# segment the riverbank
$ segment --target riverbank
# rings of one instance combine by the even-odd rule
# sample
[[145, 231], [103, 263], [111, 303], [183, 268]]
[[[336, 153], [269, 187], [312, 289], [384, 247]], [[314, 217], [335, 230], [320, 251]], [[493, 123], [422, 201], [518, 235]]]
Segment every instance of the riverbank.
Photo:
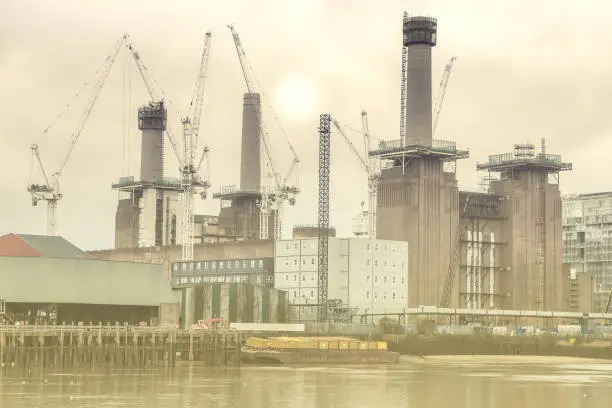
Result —
[[420, 357], [425, 356], [468, 356], [479, 355], [502, 356], [542, 356], [569, 357], [612, 360], [612, 346], [609, 341], [600, 341], [584, 339], [578, 339], [574, 341], [550, 336], [522, 337], [482, 335], [445, 335], [423, 336], [413, 335], [399, 338], [389, 344], [389, 349], [404, 355]]

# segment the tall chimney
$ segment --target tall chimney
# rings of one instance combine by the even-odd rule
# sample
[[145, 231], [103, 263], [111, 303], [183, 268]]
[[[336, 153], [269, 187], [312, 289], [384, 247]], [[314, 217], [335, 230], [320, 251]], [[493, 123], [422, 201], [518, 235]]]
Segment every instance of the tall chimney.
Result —
[[261, 182], [261, 154], [260, 150], [261, 142], [261, 110], [260, 95], [257, 93], [245, 93], [243, 97], [242, 141], [241, 152], [241, 163], [240, 186], [240, 190], [259, 190]]
[[418, 16], [410, 17], [405, 15], [403, 21], [403, 46], [408, 48], [406, 82], [406, 145], [419, 144], [429, 146], [432, 140], [432, 78], [431, 55], [432, 47], [436, 45], [437, 29], [437, 22], [436, 18]]
[[163, 101], [153, 102], [138, 109], [138, 127], [142, 131], [141, 156], [140, 181], [154, 182], [159, 178], [163, 177], [164, 151], [164, 137], [163, 133], [166, 128], [167, 116], [167, 112]]

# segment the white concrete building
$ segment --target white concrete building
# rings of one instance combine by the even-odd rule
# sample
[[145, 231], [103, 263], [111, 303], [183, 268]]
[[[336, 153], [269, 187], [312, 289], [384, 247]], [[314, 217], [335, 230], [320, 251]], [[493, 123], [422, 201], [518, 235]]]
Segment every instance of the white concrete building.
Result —
[[[353, 238], [337, 238], [329, 238], [328, 300], [339, 299], [343, 305], [358, 309], [357, 313], [397, 313], [406, 309], [408, 289], [408, 246], [407, 242]], [[275, 242], [275, 288], [288, 291], [289, 301], [296, 304], [311, 303], [315, 305], [318, 301], [318, 238], [280, 240]]]

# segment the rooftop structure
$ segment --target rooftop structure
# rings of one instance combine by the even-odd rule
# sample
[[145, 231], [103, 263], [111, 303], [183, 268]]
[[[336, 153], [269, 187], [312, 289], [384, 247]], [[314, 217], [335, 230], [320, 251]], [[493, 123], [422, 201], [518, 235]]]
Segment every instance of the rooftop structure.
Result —
[[91, 259], [88, 255], [72, 244], [61, 236], [36, 235], [22, 234], [10, 234], [0, 236], [0, 256], [27, 257], [41, 257], [60, 258], [83, 259]]
[[514, 144], [514, 152], [492, 155], [490, 155], [487, 162], [477, 164], [477, 170], [487, 170], [490, 172], [497, 172], [502, 173], [502, 177], [509, 176], [512, 171], [517, 170], [522, 170], [541, 171], [547, 173], [558, 173], [561, 171], [567, 171], [572, 169], [572, 164], [563, 161], [560, 155], [550, 154], [546, 153], [544, 140], [541, 141], [541, 151], [537, 153], [533, 144]]

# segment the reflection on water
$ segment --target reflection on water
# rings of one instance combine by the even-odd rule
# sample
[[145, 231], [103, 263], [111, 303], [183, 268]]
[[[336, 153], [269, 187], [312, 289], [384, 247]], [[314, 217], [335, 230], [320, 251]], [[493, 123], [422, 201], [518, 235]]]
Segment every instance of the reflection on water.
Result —
[[609, 408], [612, 391], [612, 364], [590, 363], [583, 364], [535, 361], [489, 360], [484, 363], [475, 356], [471, 361], [424, 360], [415, 362], [405, 361], [394, 367], [333, 367], [329, 368], [309, 367], [243, 367], [239, 369], [213, 369], [201, 366], [181, 366], [171, 370], [145, 371], [108, 371], [64, 373], [48, 373], [43, 376], [10, 374], [0, 380], [0, 406], [14, 408], [37, 407], [162, 407], [166, 408], [191, 407], [247, 407], [251, 408], [284, 407], [409, 407], [428, 408], [449, 407], [489, 408], [570, 407]]

